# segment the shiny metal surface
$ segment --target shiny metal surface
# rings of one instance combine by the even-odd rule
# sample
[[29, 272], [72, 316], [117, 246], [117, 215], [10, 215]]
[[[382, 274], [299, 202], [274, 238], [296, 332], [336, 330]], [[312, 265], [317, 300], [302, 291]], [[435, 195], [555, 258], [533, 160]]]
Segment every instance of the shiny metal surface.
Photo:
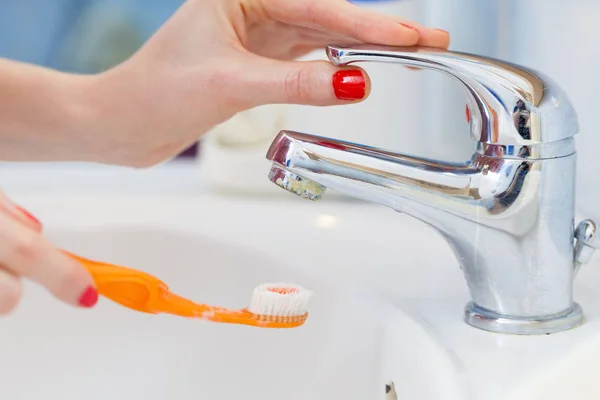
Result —
[[530, 334], [549, 333], [554, 333], [574, 328], [582, 324], [584, 320], [583, 313], [581, 307], [576, 302], [571, 308], [560, 313], [536, 318], [527, 317], [523, 318], [512, 317], [508, 318], [502, 315], [481, 308], [471, 301], [465, 308], [465, 321], [471, 325], [489, 331], [500, 333], [526, 335]]
[[[573, 302], [573, 278], [580, 265], [588, 260], [594, 248], [589, 241], [574, 239], [574, 194], [576, 159], [573, 137], [577, 132], [577, 118], [567, 97], [557, 85], [542, 75], [519, 66], [472, 55], [422, 48], [395, 48], [366, 45], [329, 46], [327, 50], [332, 63], [339, 65], [360, 61], [381, 61], [437, 70], [453, 76], [464, 85], [468, 104], [471, 111], [470, 134], [475, 141], [471, 160], [464, 163], [450, 163], [416, 157], [358, 144], [290, 131], [281, 131], [270, 147], [267, 157], [274, 165], [272, 173], [282, 177], [301, 177], [302, 194], [309, 183], [314, 187], [333, 189], [354, 197], [383, 205], [417, 218], [438, 230], [451, 247], [467, 282], [472, 300], [465, 310], [465, 321], [471, 325], [489, 331], [518, 334], [552, 333], [578, 326], [584, 318], [578, 305]], [[280, 186], [290, 190], [289, 184]]]
[[458, 79], [465, 87], [467, 103], [471, 116], [470, 127], [471, 137], [476, 141], [489, 144], [518, 145], [529, 145], [559, 141], [574, 136], [579, 130], [575, 111], [563, 90], [550, 79], [542, 74], [514, 64], [475, 55], [421, 47], [394, 47], [363, 44], [347, 46], [327, 46], [327, 55], [333, 64], [342, 66], [357, 62], [381, 62], [394, 63], [439, 71]]
[[326, 189], [325, 187], [315, 182], [302, 177], [276, 165], [273, 165], [269, 174], [269, 180], [284, 189], [304, 198], [315, 201], [321, 199], [322, 195]]
[[600, 241], [597, 235], [597, 228], [595, 222], [590, 220], [583, 220], [578, 226], [575, 231], [575, 266], [574, 271], [576, 275], [581, 266], [589, 261], [596, 249], [600, 248]]

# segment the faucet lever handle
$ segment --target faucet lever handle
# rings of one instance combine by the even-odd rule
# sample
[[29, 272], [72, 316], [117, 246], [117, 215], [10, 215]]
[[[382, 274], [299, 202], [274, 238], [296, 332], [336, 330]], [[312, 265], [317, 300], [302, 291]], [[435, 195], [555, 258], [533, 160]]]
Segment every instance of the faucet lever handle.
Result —
[[419, 46], [411, 47], [396, 47], [366, 44], [355, 45], [329, 45], [326, 49], [329, 60], [335, 65], [342, 66], [358, 62], [388, 62], [443, 72], [457, 79], [464, 86], [470, 115], [470, 134], [475, 141], [490, 145], [509, 145], [526, 146], [558, 141], [569, 138], [579, 132], [576, 114], [568, 98], [561, 88], [549, 78], [540, 73], [517, 65], [494, 59], [475, 55]]

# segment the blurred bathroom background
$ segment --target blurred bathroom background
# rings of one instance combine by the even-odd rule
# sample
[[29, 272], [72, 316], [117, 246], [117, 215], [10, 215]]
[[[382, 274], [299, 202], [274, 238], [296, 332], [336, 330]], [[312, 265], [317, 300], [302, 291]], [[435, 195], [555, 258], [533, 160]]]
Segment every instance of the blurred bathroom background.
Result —
[[[451, 50], [470, 52], [500, 58], [540, 70], [559, 82], [570, 96], [578, 112], [581, 132], [577, 139], [579, 152], [578, 207], [588, 215], [600, 217], [600, 192], [595, 188], [600, 180], [595, 175], [600, 163], [595, 154], [600, 147], [600, 139], [593, 125], [600, 102], [596, 95], [600, 86], [600, 27], [596, 23], [600, 18], [600, 2], [593, 0], [554, 1], [549, 0], [361, 0], [355, 4], [412, 19], [449, 31], [452, 36]], [[190, 160], [205, 171], [201, 176], [212, 182], [227, 181], [224, 165], [264, 160], [265, 147], [281, 128], [297, 130], [363, 143], [427, 157], [463, 161], [470, 157], [474, 145], [468, 138], [463, 95], [455, 82], [442, 75], [426, 71], [412, 71], [392, 65], [362, 65], [371, 74], [373, 85], [372, 96], [364, 103], [347, 106], [320, 108], [299, 106], [265, 107], [258, 112], [249, 112], [238, 117], [237, 125], [225, 125], [182, 154], [177, 160]], [[73, 72], [92, 73], [107, 69], [128, 57], [182, 4], [184, 0], [0, 0], [0, 56]], [[266, 170], [247, 168], [248, 179], [260, 179], [266, 183]], [[324, 58], [324, 53], [319, 51], [304, 58]], [[209, 141], [220, 133], [224, 139]]]

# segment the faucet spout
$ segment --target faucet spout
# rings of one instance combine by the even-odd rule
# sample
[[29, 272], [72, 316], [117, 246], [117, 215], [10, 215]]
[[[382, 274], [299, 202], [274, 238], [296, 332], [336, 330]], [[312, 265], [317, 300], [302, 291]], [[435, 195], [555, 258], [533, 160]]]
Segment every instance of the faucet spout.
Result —
[[[419, 205], [440, 208], [452, 213], [461, 214], [469, 207], [477, 207], [480, 195], [473, 186], [477, 181], [482, 171], [479, 165], [468, 162], [461, 164], [440, 162], [387, 151], [357, 144], [290, 131], [280, 131], [266, 157], [274, 163], [270, 180], [275, 182], [285, 174], [294, 174], [293, 181], [301, 177], [305, 187], [311, 181], [314, 187], [326, 187], [363, 200], [383, 205], [398, 211], [405, 212], [418, 218], [414, 211]], [[285, 188], [301, 196], [311, 198], [294, 190], [290, 183]]]
[[327, 188], [408, 214], [430, 225], [444, 237], [454, 253], [470, 291], [471, 301], [465, 308], [464, 317], [468, 324], [488, 331], [518, 334], [552, 333], [572, 328], [583, 322], [582, 310], [573, 300], [573, 279], [580, 265], [586, 262], [598, 245], [595, 222], [585, 221], [574, 231], [576, 153], [573, 136], [578, 132], [576, 115], [566, 94], [549, 78], [523, 67], [483, 57], [437, 49], [390, 47], [362, 44], [343, 46], [327, 46], [327, 54], [333, 64], [343, 66], [356, 62], [389, 62], [435, 70], [457, 79], [464, 86], [468, 107], [471, 111], [470, 134], [475, 143], [472, 158], [462, 163], [450, 163], [392, 152], [377, 148], [291, 131], [280, 131], [271, 146], [266, 157], [274, 163], [268, 178], [286, 190], [312, 200], [319, 200]]

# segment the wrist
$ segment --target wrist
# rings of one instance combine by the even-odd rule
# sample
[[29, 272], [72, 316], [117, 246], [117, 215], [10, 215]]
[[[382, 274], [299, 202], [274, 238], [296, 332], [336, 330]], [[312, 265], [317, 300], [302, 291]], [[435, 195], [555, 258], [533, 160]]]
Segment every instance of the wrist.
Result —
[[158, 117], [159, 110], [150, 103], [147, 98], [159, 99], [161, 95], [152, 97], [152, 90], [144, 84], [145, 80], [125, 63], [96, 75], [74, 76], [70, 82], [70, 100], [65, 121], [70, 121], [73, 148], [77, 150], [78, 160], [110, 164], [134, 166], [143, 166], [156, 163], [147, 161], [148, 148], [153, 140], [147, 133], [157, 128], [155, 121]]
[[207, 100], [205, 80], [213, 77], [209, 74], [201, 74], [202, 79], [198, 79], [198, 74], [161, 64], [140, 56], [134, 56], [123, 63], [95, 77], [88, 82], [88, 93], [95, 93], [92, 99], [94, 120], [101, 121], [101, 125], [94, 128], [94, 149], [97, 153], [99, 162], [140, 167], [152, 166], [173, 156], [191, 145], [205, 132], [227, 118], [221, 116], [222, 108], [214, 99]]
[[111, 164], [137, 166], [144, 164], [144, 146], [148, 145], [147, 132], [156, 129], [154, 121], [159, 110], [153, 108], [147, 100], [149, 97], [160, 98], [160, 96], [151, 96], [151, 90], [135, 70], [130, 68], [128, 61], [120, 65], [104, 72], [90, 77], [80, 82], [80, 87], [83, 109], [75, 112], [75, 118], [80, 118], [85, 131], [84, 140], [84, 147], [90, 161]]
[[96, 117], [95, 93], [92, 89], [96, 79], [96, 75], [82, 75], [70, 74], [54, 71], [56, 74], [48, 89], [55, 101], [53, 109], [54, 115], [48, 117], [50, 122], [46, 133], [49, 137], [48, 140], [52, 140], [61, 149], [50, 153], [50, 156], [59, 161], [94, 161], [93, 145], [96, 140], [96, 125], [98, 121]]
[[42, 67], [4, 60], [0, 60], [0, 133], [0, 159], [12, 161], [47, 161], [80, 160], [78, 153], [78, 143], [82, 142], [83, 135], [81, 127], [85, 126], [85, 121], [91, 119], [85, 87], [89, 77], [64, 73]]

